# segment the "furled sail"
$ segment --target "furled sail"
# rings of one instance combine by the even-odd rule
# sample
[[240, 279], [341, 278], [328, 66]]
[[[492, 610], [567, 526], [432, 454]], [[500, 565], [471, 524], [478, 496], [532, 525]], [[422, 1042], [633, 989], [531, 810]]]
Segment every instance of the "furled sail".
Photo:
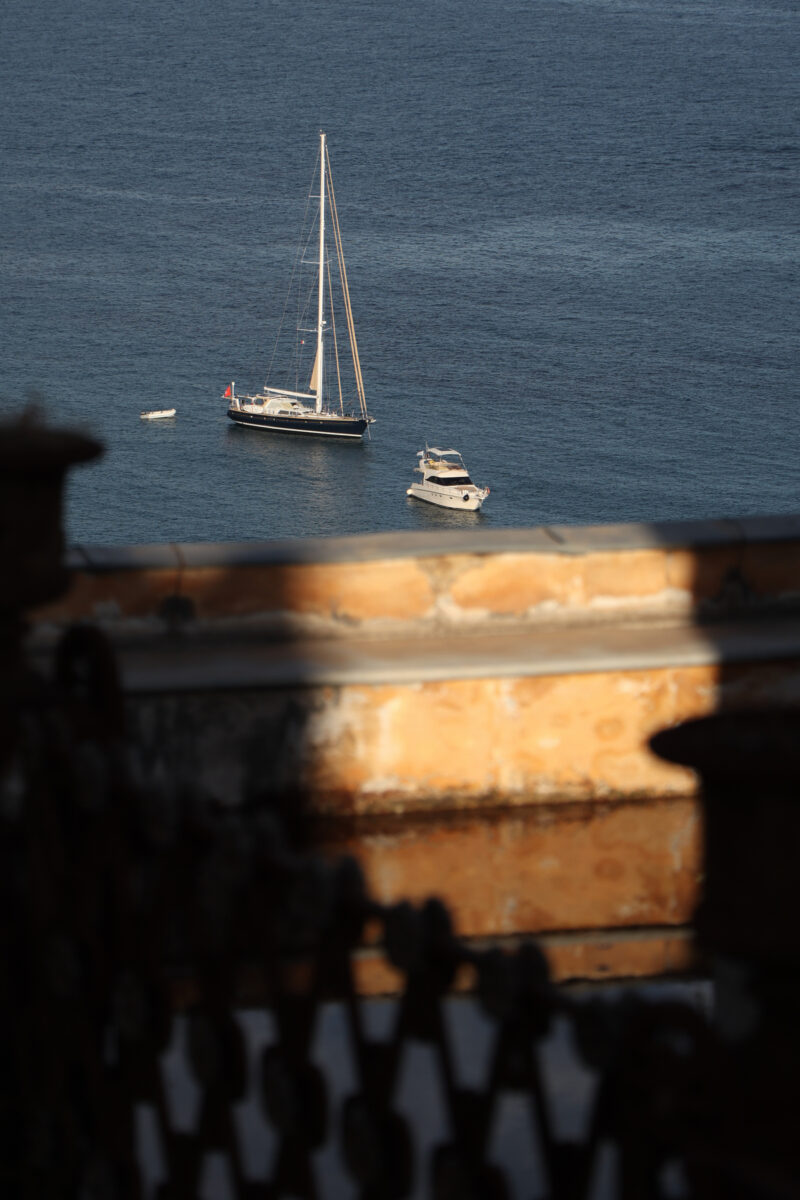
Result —
[[319, 347], [316, 354], [309, 386], [309, 392], [316, 392], [319, 384]]

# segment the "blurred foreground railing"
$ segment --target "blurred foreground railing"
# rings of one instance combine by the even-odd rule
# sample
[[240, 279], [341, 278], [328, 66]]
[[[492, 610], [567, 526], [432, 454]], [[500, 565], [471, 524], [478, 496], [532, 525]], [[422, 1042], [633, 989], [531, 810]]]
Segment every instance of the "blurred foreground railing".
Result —
[[[102, 632], [83, 624], [58, 639], [51, 673], [31, 669], [21, 648], [21, 613], [57, 587], [58, 538], [51, 528], [35, 570], [12, 572], [3, 610], [2, 732], [0, 838], [4, 964], [0, 997], [3, 1040], [0, 1086], [3, 1194], [42, 1197], [198, 1196], [209, 1155], [224, 1157], [230, 1196], [324, 1196], [335, 1193], [319, 1162], [323, 1147], [336, 1143], [346, 1193], [364, 1197], [504, 1197], [515, 1165], [499, 1160], [491, 1136], [508, 1093], [527, 1100], [526, 1150], [545, 1195], [568, 1199], [610, 1194], [622, 1197], [782, 1197], [800, 1194], [797, 1002], [800, 971], [795, 915], [794, 850], [798, 843], [798, 717], [792, 712], [712, 717], [657, 736], [656, 752], [700, 771], [704, 784], [707, 874], [696, 930], [717, 992], [713, 1021], [688, 1003], [577, 996], [552, 985], [545, 957], [532, 939], [510, 951], [477, 948], [455, 936], [445, 905], [378, 902], [352, 858], [321, 859], [309, 843], [300, 794], [253, 790], [245, 808], [222, 811], [197, 780], [152, 770], [129, 739], [115, 653]], [[567, 1137], [552, 1119], [559, 1084], [543, 1070], [544, 1047], [556, 1023], [570, 1028], [577, 1054], [594, 1081], [587, 1120]], [[444, 1135], [422, 1159], [419, 1131], [398, 1105], [401, 1070], [413, 1043], [428, 1045], [442, 1102]], [[392, 1028], [383, 1039], [373, 1033], [354, 976], [364, 946], [385, 957], [401, 980]], [[467, 1086], [446, 999], [455, 985], [468, 992], [492, 1030], [482, 1075]], [[321, 1068], [314, 1043], [325, 1005], [335, 1001], [345, 1013], [346, 1093]], [[235, 1116], [244, 1099], [255, 1096], [275, 1136], [258, 1172], [246, 1163]], [[190, 1111], [175, 1111], [163, 1065], [182, 1021], [182, 1054], [196, 1094]], [[249, 1057], [240, 1014], [256, 1008], [269, 1015], [273, 1034], [256, 1060]], [[157, 1183], [147, 1181], [137, 1129], [144, 1109], [155, 1127], [160, 1159]], [[55, 456], [47, 487], [76, 453], [74, 444]], [[609, 1147], [615, 1152], [612, 1177], [601, 1180], [600, 1165]]]

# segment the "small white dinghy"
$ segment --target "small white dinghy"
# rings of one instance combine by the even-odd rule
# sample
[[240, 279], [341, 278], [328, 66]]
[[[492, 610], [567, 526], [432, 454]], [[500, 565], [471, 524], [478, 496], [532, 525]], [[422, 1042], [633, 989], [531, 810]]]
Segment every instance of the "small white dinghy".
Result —
[[176, 408], [147, 411], [142, 411], [140, 414], [140, 418], [144, 420], [150, 420], [168, 418], [174, 417], [176, 414]]
[[460, 453], [452, 449], [444, 450], [426, 446], [425, 450], [418, 453], [419, 464], [413, 469], [421, 474], [421, 480], [413, 482], [407, 490], [407, 495], [447, 508], [471, 511], [479, 510], [490, 492], [489, 488], [480, 488], [473, 483]]

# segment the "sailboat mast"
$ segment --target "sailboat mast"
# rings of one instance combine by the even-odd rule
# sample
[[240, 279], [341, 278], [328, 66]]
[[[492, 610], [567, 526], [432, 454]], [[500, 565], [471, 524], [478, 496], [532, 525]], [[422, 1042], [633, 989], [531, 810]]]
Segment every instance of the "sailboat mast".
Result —
[[324, 372], [323, 337], [325, 261], [325, 159], [326, 154], [325, 143], [325, 133], [320, 131], [320, 204], [319, 227], [319, 282], [318, 305], [317, 340], [317, 353], [316, 402], [315, 407], [318, 414], [322, 411]]

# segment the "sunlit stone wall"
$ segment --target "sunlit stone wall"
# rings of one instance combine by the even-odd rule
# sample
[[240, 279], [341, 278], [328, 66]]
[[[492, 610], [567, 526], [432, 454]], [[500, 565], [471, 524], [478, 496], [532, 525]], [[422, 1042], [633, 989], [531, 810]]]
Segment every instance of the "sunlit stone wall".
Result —
[[[191, 771], [223, 803], [237, 805], [247, 794], [280, 794], [307, 805], [324, 848], [358, 854], [376, 894], [384, 899], [444, 896], [464, 937], [497, 939], [542, 936], [558, 977], [650, 975], [685, 969], [693, 959], [686, 927], [700, 891], [701, 833], [694, 775], [654, 758], [647, 741], [658, 729], [714, 710], [797, 702], [800, 687], [800, 517], [691, 524], [403, 534], [318, 541], [75, 549], [71, 553], [73, 584], [66, 598], [39, 612], [30, 644], [42, 657], [69, 621], [92, 620], [114, 640], [129, 701], [130, 729], [147, 766], [172, 779]], [[384, 988], [388, 982], [366, 958], [364, 987]]]

